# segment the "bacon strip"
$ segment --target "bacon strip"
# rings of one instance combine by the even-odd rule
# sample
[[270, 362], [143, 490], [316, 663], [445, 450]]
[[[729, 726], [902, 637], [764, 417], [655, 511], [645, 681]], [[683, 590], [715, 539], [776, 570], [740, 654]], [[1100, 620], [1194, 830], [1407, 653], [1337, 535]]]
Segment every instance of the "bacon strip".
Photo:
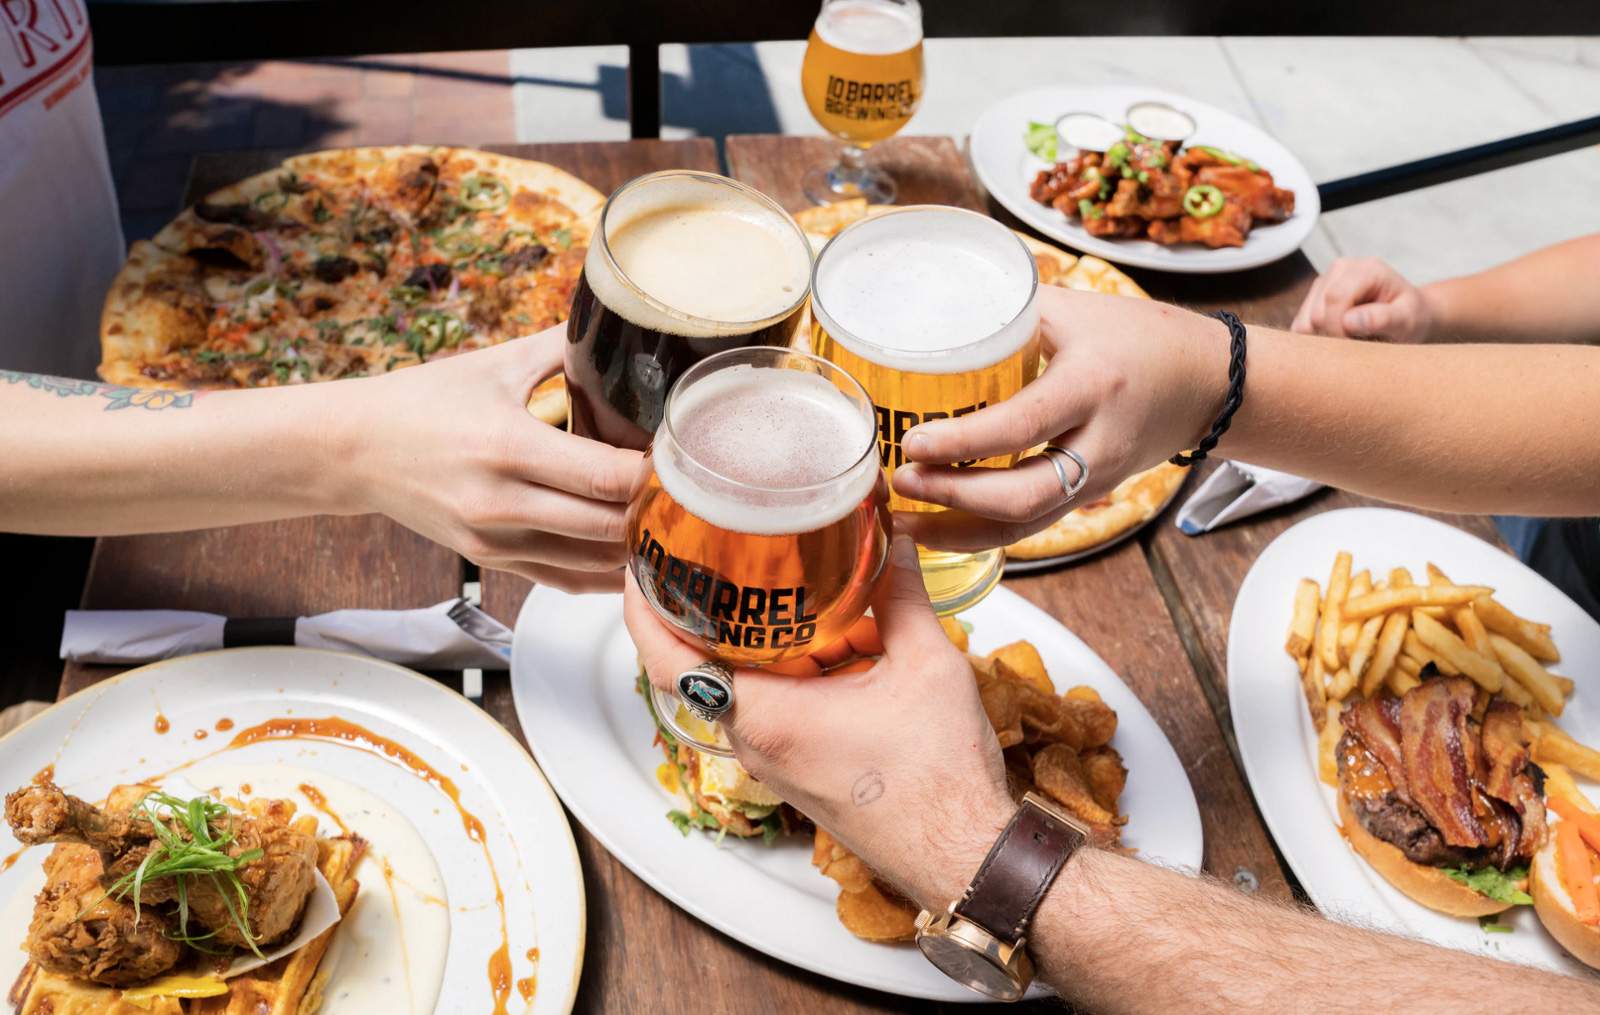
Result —
[[1502, 699], [1494, 699], [1486, 712], [1482, 729], [1482, 753], [1489, 770], [1483, 787], [1487, 794], [1510, 805], [1517, 813], [1521, 829], [1514, 853], [1524, 857], [1531, 856], [1543, 840], [1547, 826], [1543, 796], [1530, 770], [1528, 740], [1523, 729], [1520, 711], [1512, 704]]
[[1474, 812], [1470, 780], [1473, 774], [1466, 741], [1471, 735], [1465, 725], [1477, 697], [1474, 682], [1461, 676], [1426, 682], [1406, 694], [1400, 703], [1399, 718], [1403, 762], [1414, 803], [1450, 846], [1475, 847], [1489, 845], [1489, 836]]
[[1356, 738], [1381, 764], [1389, 778], [1396, 796], [1402, 803], [1413, 805], [1403, 758], [1399, 720], [1400, 698], [1355, 701], [1343, 714], [1341, 720], [1346, 731]]

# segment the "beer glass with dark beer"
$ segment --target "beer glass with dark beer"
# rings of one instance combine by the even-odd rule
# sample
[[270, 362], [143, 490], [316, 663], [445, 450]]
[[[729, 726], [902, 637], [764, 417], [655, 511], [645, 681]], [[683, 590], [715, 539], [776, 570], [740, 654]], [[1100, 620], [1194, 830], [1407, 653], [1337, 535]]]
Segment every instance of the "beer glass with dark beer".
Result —
[[840, 162], [808, 171], [803, 183], [808, 197], [822, 205], [863, 196], [873, 204], [893, 203], [897, 191], [893, 180], [883, 169], [865, 164], [866, 148], [900, 131], [916, 111], [922, 95], [924, 79], [922, 13], [918, 0], [824, 0], [810, 36], [801, 69], [802, 94], [821, 127], [844, 142]]
[[[873, 410], [863, 389], [839, 367], [794, 350], [757, 347], [721, 352], [688, 369], [673, 388], [626, 515], [630, 567], [647, 599], [664, 620], [722, 661], [736, 665], [764, 665], [799, 658], [837, 640], [865, 612], [888, 555], [887, 489], [878, 465]], [[655, 693], [656, 713], [693, 747], [727, 754], [725, 745], [667, 694]]]
[[[1039, 365], [1038, 271], [1031, 252], [1012, 231], [989, 217], [952, 207], [913, 206], [858, 221], [838, 233], [816, 258], [812, 280], [813, 350], [858, 378], [874, 404], [881, 466], [888, 475], [905, 462], [901, 445], [907, 431], [925, 420], [963, 416], [1010, 397], [1036, 377]], [[1000, 579], [1004, 561], [1003, 547], [974, 554], [923, 550], [920, 559], [931, 600], [941, 616], [956, 613], [980, 601]], [[950, 464], [964, 467], [1010, 467], [1020, 454]], [[891, 509], [928, 512], [945, 509], [893, 495]]]
[[721, 350], [754, 345], [788, 346], [800, 321], [809, 283], [810, 249], [803, 232], [783, 209], [754, 189], [715, 174], [670, 170], [641, 177], [620, 188], [607, 200], [580, 274], [568, 322], [565, 362], [573, 433], [643, 451], [660, 424], [669, 387], [691, 365]]

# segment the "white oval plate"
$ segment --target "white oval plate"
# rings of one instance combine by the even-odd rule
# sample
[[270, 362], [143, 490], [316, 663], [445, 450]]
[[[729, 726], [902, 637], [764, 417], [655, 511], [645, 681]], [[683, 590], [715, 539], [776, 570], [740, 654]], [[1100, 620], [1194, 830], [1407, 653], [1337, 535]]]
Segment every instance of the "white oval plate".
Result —
[[[571, 1011], [581, 968], [585, 929], [583, 880], [570, 829], [559, 803], [522, 747], [483, 711], [432, 679], [384, 661], [319, 650], [281, 647], [240, 649], [182, 657], [136, 669], [86, 689], [36, 717], [0, 741], [0, 784], [7, 792], [29, 782], [43, 767], [53, 764], [57, 783], [74, 795], [97, 801], [114, 785], [183, 770], [201, 759], [220, 765], [288, 765], [326, 772], [363, 788], [399, 810], [426, 842], [444, 878], [449, 911], [449, 940], [437, 1010], [489, 1011], [495, 1007], [487, 969], [491, 955], [508, 942], [514, 981], [536, 974], [528, 950], [538, 948], [537, 985], [531, 1005], [513, 988], [508, 1010], [557, 1015]], [[269, 719], [342, 718], [406, 748], [459, 787], [461, 806], [483, 822], [487, 852], [504, 894], [504, 933], [485, 847], [469, 839], [462, 816], [443, 792], [379, 754], [327, 740], [277, 739], [226, 750], [230, 738]], [[33, 890], [46, 849], [34, 847], [0, 875], [0, 905]], [[0, 985], [9, 986], [24, 962], [19, 942], [0, 945]], [[321, 1010], [328, 1015], [362, 1010], [338, 995], [337, 973]], [[388, 906], [383, 878], [364, 878], [360, 901]], [[0, 852], [18, 849], [7, 827], [0, 824]], [[354, 833], [363, 832], [360, 815], [343, 814]], [[155, 732], [159, 714], [171, 723], [167, 734]], [[232, 731], [215, 730], [221, 718], [232, 719]], [[428, 943], [407, 941], [413, 954]], [[301, 813], [316, 813], [300, 798]]]
[[[982, 184], [997, 201], [1033, 228], [1078, 250], [1118, 263], [1178, 273], [1218, 273], [1250, 268], [1273, 262], [1296, 251], [1311, 233], [1321, 209], [1317, 187], [1301, 163], [1282, 144], [1256, 126], [1211, 105], [1172, 92], [1134, 85], [1060, 85], [1033, 89], [1008, 97], [987, 109], [973, 128], [970, 140], [971, 159]], [[1198, 244], [1162, 245], [1146, 239], [1103, 239], [1090, 236], [1074, 219], [1029, 197], [1029, 186], [1039, 171], [1052, 166], [1035, 156], [1022, 141], [1029, 122], [1053, 123], [1066, 112], [1094, 112], [1120, 124], [1128, 107], [1142, 101], [1163, 101], [1191, 115], [1198, 125], [1191, 142], [1215, 146], [1253, 160], [1272, 173], [1277, 186], [1295, 191], [1296, 211], [1286, 222], [1253, 227], [1243, 247], [1210, 249]]]
[[[579, 821], [628, 868], [675, 904], [742, 943], [810, 971], [866, 987], [908, 996], [953, 1001], [983, 1001], [930, 966], [913, 945], [870, 944], [848, 933], [836, 916], [837, 885], [811, 866], [811, 836], [784, 837], [771, 846], [729, 837], [718, 847], [711, 836], [697, 831], [685, 838], [664, 816], [680, 804], [659, 785], [653, 772], [663, 759], [646, 704], [635, 690], [638, 657], [622, 622], [621, 595], [570, 596], [541, 585], [530, 593], [517, 623], [511, 675], [517, 711], [529, 743], [546, 776]], [[1197, 805], [1183, 766], [1155, 721], [1112, 669], [1057, 620], [1002, 587], [962, 617], [973, 624], [972, 649], [980, 653], [1023, 638], [1035, 643], [1061, 691], [1079, 683], [1093, 686], [1120, 717], [1114, 743], [1130, 770], [1121, 806], [1130, 816], [1122, 839], [1143, 858], [1195, 869], [1202, 862], [1202, 833]]]
[[[1410, 512], [1380, 508], [1354, 508], [1323, 513], [1296, 524], [1271, 543], [1252, 566], [1236, 598], [1229, 632], [1228, 665], [1230, 708], [1246, 776], [1271, 834], [1308, 894], [1323, 913], [1456, 948], [1565, 971], [1584, 970], [1546, 933], [1530, 906], [1516, 907], [1499, 918], [1513, 933], [1485, 933], [1474, 919], [1454, 918], [1429, 909], [1402, 895], [1348, 847], [1339, 832], [1335, 791], [1317, 777], [1315, 734], [1300, 689], [1298, 668], [1283, 650], [1298, 579], [1309, 576], [1324, 586], [1338, 551], [1351, 552], [1354, 570], [1371, 569], [1375, 575], [1403, 566], [1419, 577], [1431, 561], [1455, 581], [1492, 586], [1496, 599], [1523, 617], [1550, 624], [1563, 660], [1550, 668], [1576, 681], [1558, 723], [1576, 738], [1591, 745], [1600, 743], [1600, 625], [1554, 586], [1512, 556], [1453, 526]], [[1591, 798], [1600, 802], [1600, 788], [1580, 778], [1578, 783]]]

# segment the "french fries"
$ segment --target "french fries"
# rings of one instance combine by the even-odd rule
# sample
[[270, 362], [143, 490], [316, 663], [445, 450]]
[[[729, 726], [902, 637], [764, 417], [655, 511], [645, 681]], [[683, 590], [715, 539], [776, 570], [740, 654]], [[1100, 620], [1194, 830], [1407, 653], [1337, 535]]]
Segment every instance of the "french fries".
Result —
[[1372, 661], [1362, 681], [1362, 694], [1370, 698], [1383, 683], [1396, 663], [1409, 627], [1409, 619], [1399, 611], [1385, 616]]
[[1564, 694], [1555, 679], [1524, 649], [1503, 635], [1491, 634], [1488, 639], [1496, 656], [1505, 670], [1516, 682], [1521, 684], [1543, 710], [1554, 716], [1560, 716], [1564, 703]]
[[1600, 810], [1579, 790], [1568, 769], [1563, 765], [1551, 762], [1541, 766], [1545, 774], [1545, 791], [1547, 796], [1558, 797], [1567, 801], [1588, 814], [1600, 816]]
[[1479, 586], [1448, 586], [1444, 585], [1412, 586], [1374, 591], [1360, 597], [1348, 599], [1342, 604], [1340, 616], [1342, 620], [1361, 619], [1397, 609], [1409, 609], [1417, 607], [1452, 606], [1470, 602], [1478, 595], [1491, 591]]
[[1459, 636], [1428, 615], [1415, 611], [1412, 622], [1419, 641], [1491, 693], [1498, 692], [1507, 678], [1505, 672], [1497, 662], [1488, 659], [1469, 649]]
[[[1573, 772], [1600, 781], [1600, 751], [1577, 742], [1555, 724], [1574, 682], [1545, 668], [1560, 658], [1548, 625], [1519, 617], [1494, 599], [1492, 588], [1455, 582], [1432, 562], [1426, 566], [1427, 585], [1414, 584], [1410, 571], [1397, 567], [1375, 581], [1369, 569], [1352, 575], [1353, 555], [1337, 553], [1323, 599], [1323, 589], [1310, 577], [1298, 581], [1285, 649], [1297, 666], [1308, 711], [1318, 735], [1318, 776], [1332, 785], [1338, 775], [1334, 748], [1343, 732], [1339, 718], [1352, 697], [1402, 696], [1421, 683], [1430, 664], [1444, 677], [1466, 676], [1490, 695], [1498, 695], [1522, 710], [1534, 760], [1554, 774], [1549, 792], [1565, 795]], [[1479, 715], [1488, 702], [1487, 694], [1479, 700]]]
[[1320, 588], [1314, 580], [1305, 578], [1300, 581], [1296, 591], [1293, 614], [1285, 649], [1290, 656], [1298, 660], [1304, 660], [1310, 652], [1316, 633], [1320, 601]]
[[1549, 635], [1548, 627], [1524, 620], [1511, 612], [1488, 594], [1483, 594], [1473, 599], [1474, 612], [1486, 628], [1512, 641], [1534, 658], [1549, 662], [1559, 662], [1560, 655]]
[[1542, 766], [1547, 763], [1562, 765], [1592, 780], [1600, 780], [1600, 752], [1576, 741], [1552, 722], [1540, 719], [1524, 719], [1524, 726], [1533, 735], [1532, 754], [1533, 760]]
[[1349, 591], [1351, 559], [1350, 553], [1340, 552], [1336, 557], [1330, 577], [1319, 630], [1320, 654], [1323, 665], [1330, 672], [1337, 671], [1341, 664], [1338, 653], [1338, 644], [1342, 621], [1342, 607]]

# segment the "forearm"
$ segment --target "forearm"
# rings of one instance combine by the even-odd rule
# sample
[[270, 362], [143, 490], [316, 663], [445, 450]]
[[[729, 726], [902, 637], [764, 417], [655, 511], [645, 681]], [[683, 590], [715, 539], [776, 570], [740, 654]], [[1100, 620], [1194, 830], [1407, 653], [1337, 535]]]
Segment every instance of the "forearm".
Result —
[[1567, 977], [1334, 923], [1318, 916], [1247, 896], [1225, 886], [1105, 852], [1084, 851], [1069, 862], [1041, 906], [1032, 929], [1030, 950], [1044, 979], [1076, 1007], [1104, 1015], [1184, 1011], [1333, 1013], [1392, 1010], [1398, 997], [1417, 1015], [1530, 1010], [1588, 1011], [1600, 1004], [1600, 985], [1594, 980]]
[[1441, 281], [1422, 287], [1420, 293], [1432, 312], [1433, 323], [1428, 340], [1434, 342], [1600, 343], [1600, 290], [1594, 283], [1600, 275], [1600, 233], [1555, 245], [1475, 275]]
[[0, 530], [59, 535], [104, 535], [217, 526], [349, 509], [344, 473], [348, 467], [328, 392], [339, 385], [209, 393], [145, 392], [88, 382], [0, 372], [0, 428], [7, 450], [0, 462]]
[[[1245, 400], [1218, 451], [1227, 457], [1304, 475], [1339, 487], [1419, 507], [1461, 512], [1582, 516], [1600, 513], [1600, 349], [1581, 346], [1396, 346], [1250, 329]], [[1225, 336], [1213, 325], [1209, 333], [1214, 350], [1210, 370], [1221, 376], [1226, 370]]]

